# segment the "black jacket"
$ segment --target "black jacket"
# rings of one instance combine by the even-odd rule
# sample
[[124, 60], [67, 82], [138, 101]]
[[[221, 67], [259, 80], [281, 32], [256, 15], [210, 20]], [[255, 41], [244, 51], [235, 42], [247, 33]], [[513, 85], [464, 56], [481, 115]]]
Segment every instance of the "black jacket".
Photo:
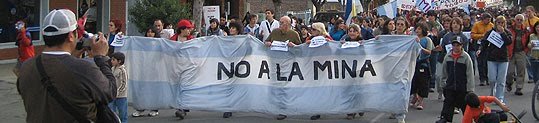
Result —
[[467, 92], [474, 91], [474, 87], [475, 83], [474, 78], [474, 73], [472, 61], [470, 57], [464, 50], [456, 61], [452, 58], [451, 53], [449, 53], [444, 56], [444, 60], [442, 64], [443, 65], [442, 72], [442, 82], [446, 82], [446, 84], [444, 88], [445, 89], [462, 92]]
[[495, 30], [493, 29], [485, 33], [484, 39], [482, 39], [481, 43], [481, 47], [480, 49], [482, 53], [488, 53], [487, 58], [488, 61], [503, 62], [508, 62], [508, 50], [507, 46], [511, 44], [512, 43], [511, 38], [512, 38], [510, 34], [509, 35], [509, 30], [505, 29], [505, 33], [500, 33], [501, 36], [504, 43], [500, 49], [489, 41], [487, 39], [491, 32]]

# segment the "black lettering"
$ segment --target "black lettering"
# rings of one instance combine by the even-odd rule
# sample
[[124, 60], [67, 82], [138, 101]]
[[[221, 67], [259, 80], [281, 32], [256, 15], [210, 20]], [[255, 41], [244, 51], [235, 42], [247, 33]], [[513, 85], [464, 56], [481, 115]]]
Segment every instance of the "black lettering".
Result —
[[333, 61], [334, 63], [333, 67], [334, 65], [334, 72], [335, 78], [339, 78], [339, 74], [338, 61], [336, 60]]
[[[249, 62], [245, 61], [240, 61], [235, 67], [235, 76], [241, 78], [245, 78], [249, 76], [250, 74], [250, 66]], [[240, 69], [238, 68], [242, 65], [243, 65], [247, 68], [246, 69], [245, 73], [241, 74], [239, 72]]]
[[280, 69], [280, 65], [278, 64], [276, 64], [277, 68], [277, 78], [278, 76], [277, 80], [280, 81], [287, 81], [287, 78], [285, 77], [281, 77]]
[[260, 71], [259, 70], [258, 78], [262, 78], [263, 73], [266, 73], [267, 74], [267, 78], [270, 79], [269, 74], [269, 70], [267, 61], [263, 60], [261, 64]]
[[317, 61], [313, 61], [314, 67], [314, 80], [318, 80], [318, 70], [316, 69], [320, 69], [322, 71], [326, 70], [327, 68], [328, 70], [328, 79], [332, 79], [331, 64], [331, 62], [329, 61], [325, 61], [323, 65], [321, 64]]
[[349, 67], [345, 60], [342, 60], [342, 79], [345, 79], [345, 73], [347, 70], [349, 74], [352, 78], [356, 78], [357, 74], [356, 73], [357, 64], [357, 60], [353, 60], [352, 68]]
[[362, 77], [364, 76], [365, 71], [370, 71], [372, 76], [376, 76], [375, 70], [374, 69], [371, 63], [371, 60], [366, 60], [365, 63], [361, 69], [360, 74], [359, 76]]
[[304, 80], [304, 79], [301, 72], [300, 68], [297, 62], [294, 62], [292, 68], [292, 70], [288, 78], [288, 81], [291, 81], [293, 76], [296, 75], [298, 76], [300, 80]]
[[222, 80], [222, 72], [223, 72], [230, 78], [232, 78], [234, 73], [234, 65], [233, 61], [231, 64], [230, 62], [230, 70], [229, 70], [225, 67], [223, 63], [219, 62], [218, 65], [218, 75], [217, 79], [220, 80]]

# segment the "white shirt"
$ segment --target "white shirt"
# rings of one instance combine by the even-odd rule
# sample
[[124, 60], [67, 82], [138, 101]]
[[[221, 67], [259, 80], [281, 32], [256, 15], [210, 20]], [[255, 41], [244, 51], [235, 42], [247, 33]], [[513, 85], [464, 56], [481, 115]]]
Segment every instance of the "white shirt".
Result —
[[42, 54], [57, 55], [71, 55], [71, 53], [64, 51], [43, 51]]
[[166, 39], [170, 39], [173, 35], [174, 33], [171, 34], [170, 32], [165, 30], [164, 28], [160, 33], [160, 37]]
[[[280, 24], [277, 20], [273, 19], [273, 23], [268, 22], [268, 20], [265, 20], [261, 22], [260, 27], [260, 34], [264, 35], [263, 36], [263, 41], [265, 41], [269, 36], [271, 31], [273, 31], [275, 29], [279, 28]], [[268, 28], [269, 26], [269, 30]]]

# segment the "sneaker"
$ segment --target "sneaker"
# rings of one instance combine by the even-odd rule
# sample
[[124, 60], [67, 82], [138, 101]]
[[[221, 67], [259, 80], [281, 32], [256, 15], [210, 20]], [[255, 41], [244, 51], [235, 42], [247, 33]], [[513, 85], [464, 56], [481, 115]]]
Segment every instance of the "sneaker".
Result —
[[517, 88], [515, 92], [513, 93], [518, 96], [522, 96], [524, 94], [520, 91], [523, 90], [521, 88]]
[[417, 105], [416, 108], [418, 110], [423, 110], [423, 106], [421, 105]]
[[287, 115], [280, 114], [275, 118], [278, 120], [283, 120], [287, 118]]
[[506, 88], [507, 92], [511, 92], [512, 91], [512, 87], [509, 85], [507, 85]]
[[312, 120], [316, 120], [320, 119], [321, 115], [314, 115], [309, 118]]
[[443, 98], [443, 94], [442, 93], [438, 93], [438, 100], [442, 100]]
[[455, 109], [454, 112], [454, 114], [459, 114], [461, 112], [457, 109]]
[[398, 119], [398, 123], [405, 123], [405, 120], [403, 119]]
[[396, 114], [391, 114], [389, 118], [390, 119], [396, 119]]
[[176, 109], [175, 116], [177, 117], [181, 120], [183, 120], [185, 118], [186, 114], [186, 112], [180, 109], [178, 109], [177, 111]]
[[157, 116], [159, 113], [156, 111], [151, 111], [148, 115], [148, 116], [153, 117]]
[[352, 114], [347, 114], [347, 115], [346, 119], [349, 120], [355, 119], [354, 118], [356, 114], [354, 113], [350, 113]]
[[435, 89], [434, 88], [430, 88], [429, 91], [431, 93], [435, 92]]
[[447, 120], [445, 119], [441, 119], [437, 121], [435, 122], [437, 123], [447, 123]]
[[363, 117], [365, 113], [363, 112], [357, 114], [362, 117], [362, 115]]
[[139, 117], [144, 116], [142, 115], [144, 111], [135, 111], [132, 115], [132, 117]]
[[232, 112], [227, 112], [223, 113], [223, 118], [230, 118], [232, 116]]

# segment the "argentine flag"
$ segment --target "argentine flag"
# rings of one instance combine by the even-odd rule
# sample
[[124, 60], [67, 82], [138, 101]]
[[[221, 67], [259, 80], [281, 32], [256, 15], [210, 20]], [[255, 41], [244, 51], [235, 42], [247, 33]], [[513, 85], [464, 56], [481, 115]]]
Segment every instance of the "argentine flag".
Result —
[[356, 14], [356, 10], [354, 5], [353, 0], [347, 0], [346, 3], [346, 9], [345, 13], [346, 25], [350, 25], [352, 23], [352, 19]]
[[378, 7], [377, 10], [377, 12], [379, 16], [384, 15], [385, 15], [390, 18], [393, 19], [395, 16], [396, 18], [397, 10], [397, 6], [396, 1], [394, 1], [389, 3], [388, 3]]

